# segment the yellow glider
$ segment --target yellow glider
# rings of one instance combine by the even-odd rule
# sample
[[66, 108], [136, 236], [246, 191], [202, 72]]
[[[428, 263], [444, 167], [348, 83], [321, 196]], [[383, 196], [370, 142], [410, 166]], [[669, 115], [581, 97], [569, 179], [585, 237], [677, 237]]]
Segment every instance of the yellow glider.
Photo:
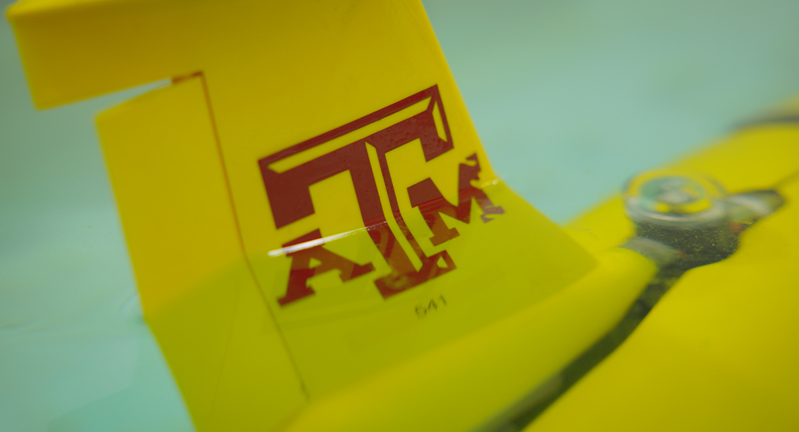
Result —
[[[682, 184], [677, 173], [641, 178], [627, 190], [627, 218], [621, 196], [588, 213], [564, 229], [552, 223], [505, 186], [491, 168], [419, 1], [288, 2], [156, 0], [25, 0], [9, 9], [36, 106], [50, 107], [162, 79], [172, 83], [103, 112], [97, 122], [146, 317], [176, 379], [198, 431], [376, 431], [509, 430], [528, 426], [533, 430], [641, 430], [704, 430], [729, 430], [743, 423], [799, 428], [799, 415], [784, 408], [797, 403], [799, 352], [790, 341], [799, 327], [791, 312], [799, 305], [797, 262], [799, 180], [789, 176], [799, 169], [799, 126], [782, 122], [752, 125], [728, 142], [688, 159], [676, 168], [701, 174]], [[678, 224], [669, 233], [684, 233], [684, 220], [714, 216], [712, 224], [688, 224], [711, 237], [712, 248], [670, 243], [647, 217], [666, 214]], [[715, 176], [733, 195], [705, 182], [703, 175]]]

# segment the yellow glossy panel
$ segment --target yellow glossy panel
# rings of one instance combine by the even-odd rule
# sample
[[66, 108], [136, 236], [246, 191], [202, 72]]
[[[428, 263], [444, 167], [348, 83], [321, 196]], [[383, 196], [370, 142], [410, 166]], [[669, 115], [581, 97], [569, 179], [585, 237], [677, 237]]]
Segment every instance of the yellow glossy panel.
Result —
[[[492, 171], [421, 6], [417, 1], [352, 2], [54, 1], [27, 0], [10, 10], [37, 105], [50, 106], [158, 79], [173, 78], [177, 84], [116, 108], [99, 120], [103, 141], [123, 154], [111, 168], [142, 291], [146, 314], [201, 430], [275, 429], [303, 407], [305, 390], [311, 402], [289, 427], [296, 430], [424, 430], [461, 429], [478, 426], [568, 362], [613, 326], [655, 271], [651, 262], [629, 251], [615, 250], [596, 258], [508, 189]], [[139, 183], [136, 154], [156, 159], [151, 182]], [[170, 210], [162, 230], [147, 230], [164, 211], [145, 205], [154, 196]]]
[[294, 432], [329, 431], [450, 431], [473, 430], [504, 410], [542, 381], [561, 368], [615, 325], [656, 271], [655, 265], [630, 250], [618, 248], [597, 255], [598, 265], [584, 278], [544, 300], [455, 341], [322, 399], [315, 403], [286, 430]]
[[[579, 279], [595, 265], [593, 259], [557, 227], [503, 186], [491, 169], [419, 2], [158, 2], [146, 1], [21, 2], [10, 10], [36, 100], [44, 107], [157, 79], [198, 75], [206, 85], [209, 111], [231, 193], [236, 221], [249, 260], [265, 299], [274, 314], [311, 395], [319, 395], [460, 336], [536, 302]], [[417, 306], [434, 307], [433, 298], [451, 296], [450, 312], [420, 322]], [[176, 164], [158, 180], [167, 183], [185, 181], [184, 166]], [[136, 129], [140, 120], [129, 115], [127, 128]], [[151, 141], [153, 147], [173, 145], [166, 139]], [[57, 35], [70, 33], [68, 43]]]
[[[117, 204], [124, 226], [129, 251], [133, 259], [137, 281], [145, 286], [162, 286], [157, 292], [146, 291], [141, 294], [143, 305], [150, 311], [156, 312], [176, 301], [194, 285], [211, 277], [222, 268], [241, 258], [241, 248], [236, 239], [237, 234], [234, 217], [229, 208], [229, 196], [200, 79], [191, 79], [172, 87], [155, 90], [104, 112], [96, 119], [107, 166], [115, 191]], [[189, 209], [202, 217], [188, 217]], [[175, 213], [174, 208], [186, 210]], [[170, 181], [163, 181], [167, 174]]]
[[273, 427], [284, 422], [289, 414], [303, 405], [305, 399], [289, 356], [245, 260], [230, 203], [230, 199], [208, 111], [201, 78], [194, 78], [170, 87], [154, 91], [104, 112], [98, 119], [98, 125], [147, 321], [163, 350], [198, 428], [223, 431], [214, 425], [259, 424]]
[[[586, 263], [560, 261], [558, 257], [571, 252], [572, 245], [563, 241], [563, 234], [554, 228], [544, 232], [541, 225], [531, 228], [528, 221], [541, 216], [501, 184], [484, 189], [501, 203], [506, 212], [490, 223], [482, 224], [476, 210], [471, 224], [450, 222], [462, 234], [437, 249], [446, 249], [458, 268], [450, 273], [427, 282], [400, 295], [384, 300], [374, 287], [373, 278], [362, 277], [343, 284], [335, 278], [336, 285], [320, 288], [315, 296], [288, 306], [283, 312], [274, 302], [273, 307], [284, 321], [284, 332], [311, 391], [324, 391], [419, 354], [513, 314], [552, 295], [575, 280], [573, 272], [575, 264], [586, 265]], [[551, 255], [542, 255], [532, 264], [531, 240], [546, 245]], [[378, 252], [367, 239], [359, 243], [372, 252], [364, 255], [363, 261], [380, 259]], [[279, 260], [269, 269], [275, 280], [288, 271]], [[533, 265], [547, 266], [546, 274], [529, 270]], [[346, 244], [334, 249], [335, 244], [329, 248], [347, 253]], [[422, 223], [416, 226], [421, 233], [428, 228]], [[349, 237], [354, 243], [362, 231]], [[324, 361], [319, 361], [319, 355], [324, 355]]]

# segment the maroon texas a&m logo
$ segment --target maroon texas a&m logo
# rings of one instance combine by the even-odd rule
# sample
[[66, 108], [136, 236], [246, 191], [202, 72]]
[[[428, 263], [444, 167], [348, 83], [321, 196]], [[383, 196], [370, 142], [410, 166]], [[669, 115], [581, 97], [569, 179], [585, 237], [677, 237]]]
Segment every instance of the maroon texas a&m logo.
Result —
[[[456, 269], [456, 265], [446, 250], [427, 256], [400, 213], [396, 194], [408, 194], [412, 208], [420, 212], [434, 235], [429, 239], [433, 245], [439, 245], [459, 235], [457, 229], [447, 227], [441, 213], [469, 224], [472, 200], [482, 209], [482, 223], [491, 221], [490, 215], [504, 214], [502, 207], [494, 205], [485, 193], [471, 182], [478, 180], [480, 168], [476, 153], [458, 165], [458, 202], [454, 204], [446, 200], [432, 179], [428, 178], [402, 190], [395, 190], [386, 156], [391, 151], [419, 139], [427, 163], [453, 149], [453, 142], [438, 87], [434, 86], [350, 123], [261, 159], [259, 165], [276, 228], [287, 226], [315, 213], [310, 190], [312, 185], [342, 172], [349, 171], [363, 222], [372, 241], [390, 269], [390, 273], [374, 278], [374, 284], [384, 299]], [[309, 278], [336, 269], [343, 282], [369, 274], [375, 269], [372, 263], [357, 263], [325, 248], [321, 232], [318, 228], [283, 245], [291, 261], [286, 294], [277, 300], [281, 307], [314, 294]], [[368, 135], [343, 145], [299, 165], [281, 172], [271, 168], [276, 162], [307, 151], [359, 130], [367, 131]], [[385, 126], [375, 132], [370, 130], [377, 122], [408, 110], [422, 102], [423, 111]], [[390, 228], [383, 210], [378, 188], [385, 188], [392, 214], [401, 232], [396, 233]], [[371, 146], [378, 159], [383, 184], [379, 185], [372, 167], [367, 146]], [[396, 235], [403, 235], [412, 250], [405, 250], [398, 242]], [[412, 252], [423, 264], [416, 270], [409, 256]]]

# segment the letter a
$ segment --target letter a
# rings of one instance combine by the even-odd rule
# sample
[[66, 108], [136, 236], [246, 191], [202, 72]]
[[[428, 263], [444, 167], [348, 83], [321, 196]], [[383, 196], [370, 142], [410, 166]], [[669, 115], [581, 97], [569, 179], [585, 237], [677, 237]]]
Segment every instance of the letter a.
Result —
[[[283, 306], [316, 293], [308, 284], [308, 280], [312, 277], [333, 270], [340, 270], [339, 278], [344, 282], [368, 273], [374, 270], [374, 266], [370, 263], [362, 265], [356, 263], [324, 248], [323, 243], [287, 253], [292, 260], [287, 289], [285, 295], [278, 299], [278, 303]], [[298, 246], [321, 238], [320, 230], [318, 229], [283, 245], [285, 247]], [[318, 265], [311, 267], [312, 260], [320, 261]]]

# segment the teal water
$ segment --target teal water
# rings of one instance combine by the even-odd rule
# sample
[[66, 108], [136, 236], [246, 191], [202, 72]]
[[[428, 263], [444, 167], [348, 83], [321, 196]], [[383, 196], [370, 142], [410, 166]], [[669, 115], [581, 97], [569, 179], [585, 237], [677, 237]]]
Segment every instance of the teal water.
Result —
[[[563, 222], [613, 192], [633, 173], [664, 163], [724, 133], [729, 125], [799, 92], [799, 1], [636, 2], [624, 0], [555, 2], [431, 0], [424, 3], [496, 171], [520, 194], [557, 222]], [[93, 125], [94, 114], [147, 89], [138, 89], [48, 111], [33, 110], [11, 32], [4, 20], [0, 24], [0, 431], [110, 431], [193, 431], [177, 389], [141, 316], [130, 266]]]

